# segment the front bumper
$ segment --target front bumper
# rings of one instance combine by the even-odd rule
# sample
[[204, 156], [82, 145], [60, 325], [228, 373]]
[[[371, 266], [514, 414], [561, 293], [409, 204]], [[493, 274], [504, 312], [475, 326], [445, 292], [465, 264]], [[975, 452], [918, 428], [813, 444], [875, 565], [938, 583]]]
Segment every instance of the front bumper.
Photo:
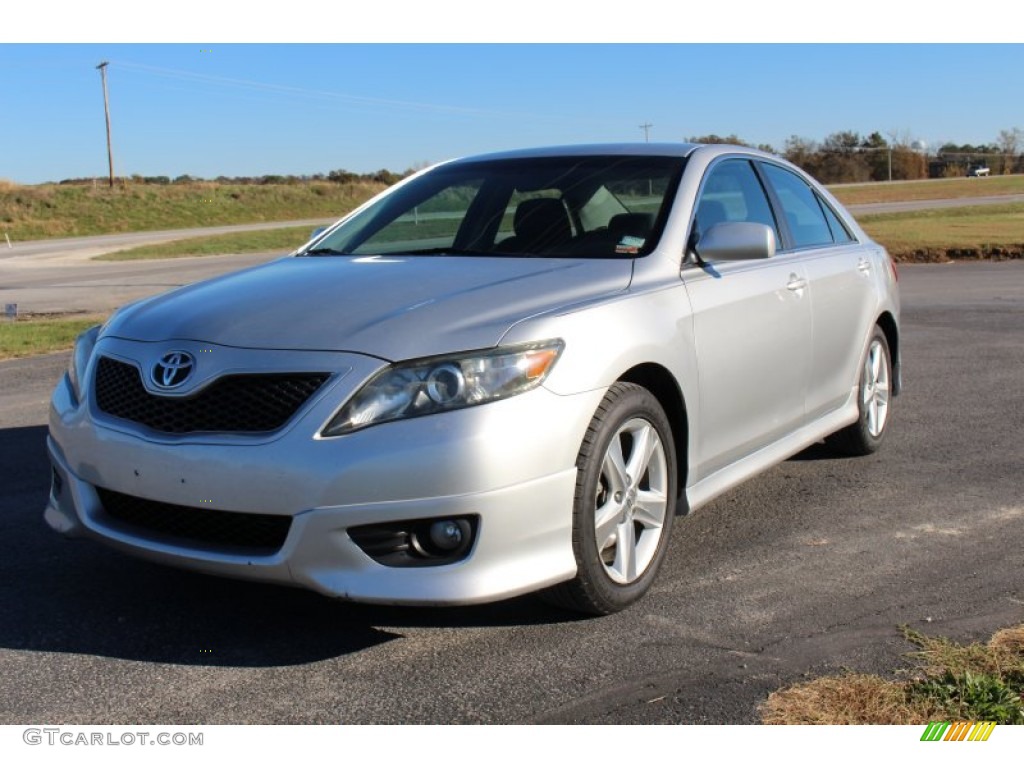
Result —
[[[541, 388], [504, 401], [448, 413], [379, 425], [340, 438], [318, 439], [316, 433], [351, 390], [369, 374], [353, 358], [334, 370], [356, 370], [359, 375], [339, 376], [318, 399], [275, 435], [257, 440], [226, 435], [160, 436], [104, 416], [88, 395], [81, 405], [75, 401], [66, 378], [57, 386], [51, 402], [49, 452], [56, 476], [44, 517], [51, 527], [65, 534], [87, 536], [131, 554], [170, 565], [227, 576], [302, 586], [336, 598], [392, 604], [466, 604], [501, 599], [571, 579], [576, 570], [571, 543], [571, 516], [576, 477], [575, 456], [602, 391], [564, 397]], [[169, 504], [251, 514], [287, 515], [292, 521], [282, 547], [271, 553], [244, 553], [128, 529], [106, 515], [96, 487]], [[346, 533], [350, 527], [394, 521], [475, 515], [480, 522], [471, 551], [459, 562], [410, 568], [384, 566], [366, 554]]]

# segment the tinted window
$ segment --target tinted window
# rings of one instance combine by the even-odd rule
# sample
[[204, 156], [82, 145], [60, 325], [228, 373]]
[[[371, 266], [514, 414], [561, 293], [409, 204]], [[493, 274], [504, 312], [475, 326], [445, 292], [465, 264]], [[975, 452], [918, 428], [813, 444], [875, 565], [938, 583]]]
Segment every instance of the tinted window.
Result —
[[772, 228], [779, 243], [778, 230], [764, 190], [749, 161], [738, 159], [724, 161], [714, 166], [705, 181], [697, 208], [696, 219], [696, 229], [699, 235], [706, 232], [715, 224], [722, 222], [751, 222], [764, 224]]
[[793, 247], [799, 248], [832, 244], [833, 240], [831, 231], [816, 196], [809, 186], [796, 174], [774, 165], [763, 164], [764, 171], [779, 199], [794, 242]]
[[821, 197], [816, 195], [832, 234], [834, 242], [841, 244], [846, 243], [855, 242], [855, 239], [846, 227], [826, 202]]
[[476, 179], [446, 187], [394, 219], [388, 226], [378, 230], [349, 251], [353, 254], [372, 254], [398, 252], [410, 249], [425, 249], [451, 247], [468, 210], [479, 192], [482, 180]]
[[353, 216], [314, 244], [312, 255], [416, 254], [507, 255], [571, 257], [643, 256], [655, 248], [685, 163], [684, 158], [652, 156], [572, 156], [469, 161], [442, 165], [393, 190]]

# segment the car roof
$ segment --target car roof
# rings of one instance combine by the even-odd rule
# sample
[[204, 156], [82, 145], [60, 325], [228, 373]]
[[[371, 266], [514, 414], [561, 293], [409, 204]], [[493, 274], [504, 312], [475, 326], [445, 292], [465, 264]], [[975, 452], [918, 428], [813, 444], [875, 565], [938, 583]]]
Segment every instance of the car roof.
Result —
[[527, 148], [462, 157], [452, 162], [471, 162], [510, 159], [576, 156], [626, 155], [635, 156], [667, 156], [686, 157], [703, 145], [688, 143], [607, 143], [603, 144], [586, 144]]

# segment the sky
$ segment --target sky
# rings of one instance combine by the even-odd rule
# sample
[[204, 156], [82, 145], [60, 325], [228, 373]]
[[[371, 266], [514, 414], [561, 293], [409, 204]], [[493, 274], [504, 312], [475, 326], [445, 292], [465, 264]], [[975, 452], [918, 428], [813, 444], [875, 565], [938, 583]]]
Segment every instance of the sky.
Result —
[[219, 176], [326, 173], [337, 168], [366, 173], [383, 168], [399, 171], [466, 154], [538, 145], [642, 141], [647, 123], [651, 141], [678, 141], [707, 133], [734, 134], [753, 144], [766, 143], [780, 149], [791, 135], [818, 140], [835, 131], [878, 132], [927, 143], [994, 143], [1000, 130], [1024, 126], [1024, 105], [1008, 77], [1024, 71], [1024, 44], [848, 43], [716, 43], [474, 42], [471, 29], [464, 40], [420, 43], [88, 42], [0, 42], [0, 178], [29, 184], [75, 177], [105, 176], [108, 168], [99, 63], [107, 60], [115, 174]]

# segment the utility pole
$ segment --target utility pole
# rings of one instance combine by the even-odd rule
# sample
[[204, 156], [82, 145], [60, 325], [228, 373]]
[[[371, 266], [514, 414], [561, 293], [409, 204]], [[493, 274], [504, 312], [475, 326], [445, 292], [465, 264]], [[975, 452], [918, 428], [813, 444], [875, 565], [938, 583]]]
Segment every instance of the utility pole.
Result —
[[105, 115], [109, 170], [109, 185], [112, 190], [115, 183], [113, 160], [112, 153], [111, 132], [109, 102], [106, 75], [106, 68], [110, 62], [103, 61], [95, 68], [100, 70], [103, 90]]
[[653, 124], [647, 123], [643, 123], [645, 124], [639, 125], [640, 129], [644, 131], [645, 142], [649, 142], [649, 129], [653, 127]]

